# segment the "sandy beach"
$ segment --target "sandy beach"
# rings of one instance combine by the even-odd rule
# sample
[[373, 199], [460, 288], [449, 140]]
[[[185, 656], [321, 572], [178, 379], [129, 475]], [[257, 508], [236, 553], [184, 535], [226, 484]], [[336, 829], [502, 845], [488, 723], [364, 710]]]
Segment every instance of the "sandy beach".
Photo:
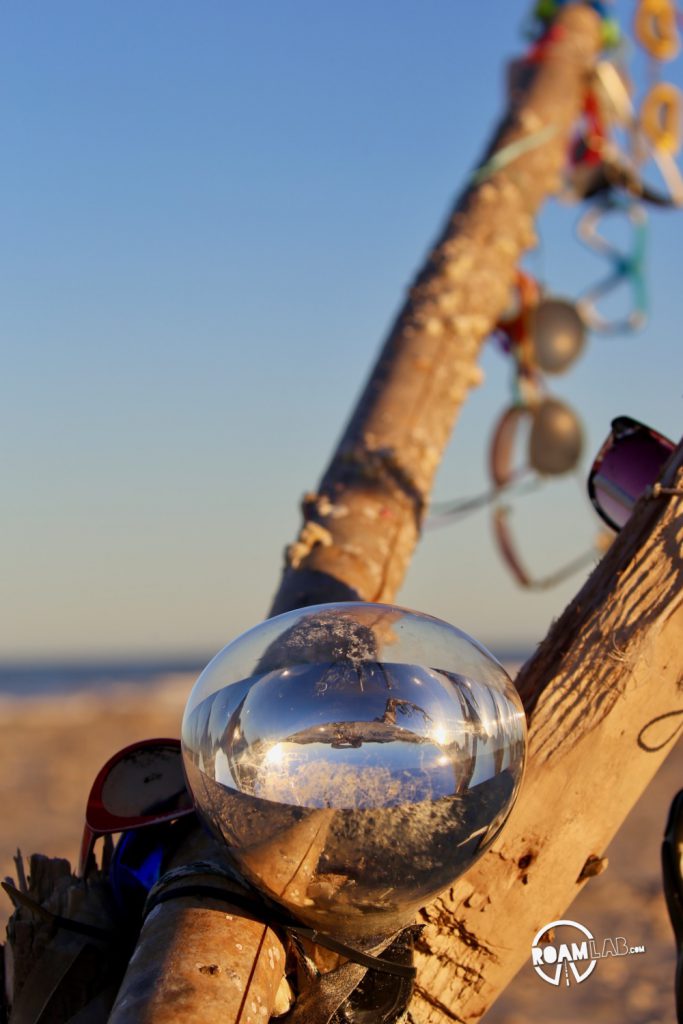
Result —
[[[0, 697], [0, 737], [4, 769], [0, 778], [0, 799], [4, 814], [0, 850], [2, 876], [14, 875], [13, 857], [18, 846], [25, 856], [35, 851], [68, 858], [74, 864], [79, 846], [85, 801], [93, 778], [105, 760], [121, 746], [150, 736], [178, 736], [183, 707], [194, 677], [179, 674], [147, 688], [129, 685], [113, 686], [100, 693], [91, 692], [47, 697]], [[583, 984], [555, 988], [541, 980], [528, 962], [485, 1019], [493, 1024], [525, 1024], [540, 1021], [574, 1024], [579, 1020], [621, 1024], [669, 1024], [675, 1020], [672, 987], [675, 960], [673, 937], [661, 893], [659, 859], [661, 836], [670, 799], [683, 784], [683, 749], [679, 744], [608, 849], [609, 866], [606, 872], [589, 883], [566, 915], [588, 927], [597, 938], [624, 936], [630, 945], [645, 945], [646, 953], [602, 961]], [[1, 906], [3, 928], [9, 912], [8, 899]]]

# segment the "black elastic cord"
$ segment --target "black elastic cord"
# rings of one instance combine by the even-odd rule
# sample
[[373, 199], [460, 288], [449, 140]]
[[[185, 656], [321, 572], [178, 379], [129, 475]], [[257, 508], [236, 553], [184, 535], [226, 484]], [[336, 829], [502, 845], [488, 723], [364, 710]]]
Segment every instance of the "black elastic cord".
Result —
[[219, 900], [247, 912], [258, 921], [270, 926], [276, 926], [339, 954], [352, 961], [369, 969], [413, 980], [416, 976], [416, 967], [397, 964], [382, 958], [371, 955], [339, 941], [324, 933], [298, 924], [282, 909], [274, 905], [270, 905], [258, 896], [232, 892], [225, 889], [206, 884], [191, 884], [182, 886], [175, 886], [153, 896], [148, 902], [146, 908], [146, 917], [156, 906], [174, 899], [185, 897], [205, 897]]
[[20, 904], [30, 911], [48, 920], [56, 927], [100, 940], [112, 938], [116, 933], [112, 930], [102, 928], [55, 914], [34, 900], [26, 893], [6, 881], [2, 881], [1, 885], [12, 901]]
[[288, 925], [285, 930], [294, 933], [343, 956], [349, 960], [369, 969], [407, 979], [413, 980], [416, 976], [416, 968], [412, 966], [401, 965], [363, 952], [314, 929], [299, 926]]

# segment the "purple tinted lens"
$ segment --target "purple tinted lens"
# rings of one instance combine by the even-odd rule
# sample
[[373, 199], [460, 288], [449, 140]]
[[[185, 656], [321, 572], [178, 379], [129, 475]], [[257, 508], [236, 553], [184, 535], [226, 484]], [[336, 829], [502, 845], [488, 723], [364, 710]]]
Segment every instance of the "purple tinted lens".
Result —
[[655, 482], [664, 463], [672, 452], [674, 445], [664, 439], [658, 439], [642, 428], [638, 428], [614, 441], [603, 457], [600, 468], [593, 481], [596, 502], [608, 518], [619, 528], [626, 523], [637, 500], [646, 488]]

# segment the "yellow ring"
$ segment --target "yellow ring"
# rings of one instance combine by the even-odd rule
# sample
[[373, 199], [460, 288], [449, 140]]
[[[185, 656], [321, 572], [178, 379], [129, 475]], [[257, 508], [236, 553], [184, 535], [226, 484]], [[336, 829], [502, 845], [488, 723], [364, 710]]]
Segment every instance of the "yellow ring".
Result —
[[641, 45], [656, 59], [662, 61], [670, 61], [676, 57], [680, 48], [680, 44], [675, 7], [671, 0], [641, 0], [636, 11], [634, 29], [636, 37]]
[[655, 149], [674, 155], [681, 149], [681, 142], [683, 115], [683, 95], [677, 87], [669, 83], [662, 82], [653, 86], [644, 99], [640, 109], [639, 118], [642, 132]]

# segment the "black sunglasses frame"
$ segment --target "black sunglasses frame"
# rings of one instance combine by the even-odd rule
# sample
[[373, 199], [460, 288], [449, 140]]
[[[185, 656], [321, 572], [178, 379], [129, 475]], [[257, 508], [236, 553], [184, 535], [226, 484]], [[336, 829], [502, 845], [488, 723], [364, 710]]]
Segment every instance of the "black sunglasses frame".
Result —
[[677, 1018], [679, 1024], [683, 1024], [683, 877], [682, 873], [683, 845], [683, 790], [680, 790], [673, 800], [670, 809], [661, 850], [663, 886], [666, 904], [676, 940], [677, 950], [677, 962], [675, 980], [675, 987]]
[[587, 483], [588, 495], [596, 511], [607, 524], [618, 533], [622, 527], [612, 519], [602, 506], [596, 492], [595, 479], [600, 471], [605, 455], [618, 443], [635, 434], [642, 433], [648, 436], [654, 440], [670, 453], [675, 449], [675, 444], [669, 439], [653, 429], [638, 421], [627, 416], [620, 416], [612, 420], [610, 433], [602, 445], [592, 464]]

